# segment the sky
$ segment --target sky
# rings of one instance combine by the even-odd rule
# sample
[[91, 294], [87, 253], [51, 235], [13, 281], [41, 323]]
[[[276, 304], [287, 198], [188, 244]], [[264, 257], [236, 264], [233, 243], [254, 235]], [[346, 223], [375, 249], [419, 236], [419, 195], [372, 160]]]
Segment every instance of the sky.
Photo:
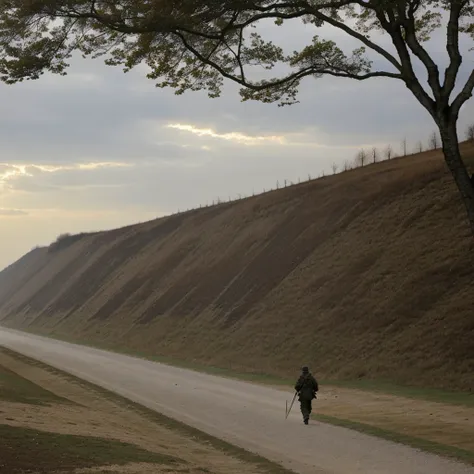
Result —
[[[346, 160], [352, 161], [361, 148], [392, 146], [396, 153], [405, 137], [412, 149], [420, 140], [426, 144], [435, 127], [431, 118], [401, 82], [389, 79], [374, 79], [362, 82], [333, 78], [305, 79], [300, 90], [299, 104], [286, 107], [255, 102], [241, 102], [237, 86], [227, 82], [220, 98], [210, 100], [205, 92], [189, 92], [177, 97], [172, 90], [155, 88], [153, 81], [146, 79], [147, 68], [141, 66], [125, 75], [120, 67], [108, 67], [100, 60], [73, 58], [67, 77], [45, 75], [40, 79], [10, 86], [0, 83], [0, 236], [0, 270], [36, 246], [49, 245], [59, 234], [109, 229], [148, 220], [218, 200], [250, 195], [276, 186], [276, 182], [295, 181], [330, 173], [334, 162], [341, 168]], [[263, 26], [268, 34], [291, 50], [307, 43], [314, 31], [298, 23], [279, 29]], [[346, 49], [360, 46], [335, 30], [325, 29], [316, 33], [335, 40]], [[430, 50], [441, 65], [445, 59], [444, 43], [441, 31], [430, 43]], [[459, 127], [461, 136], [473, 117], [474, 108], [471, 100], [462, 110]], [[465, 79], [473, 63], [466, 60], [460, 78]], [[374, 66], [385, 68], [385, 64], [377, 60]], [[379, 38], [379, 43], [386, 44], [387, 38]]]

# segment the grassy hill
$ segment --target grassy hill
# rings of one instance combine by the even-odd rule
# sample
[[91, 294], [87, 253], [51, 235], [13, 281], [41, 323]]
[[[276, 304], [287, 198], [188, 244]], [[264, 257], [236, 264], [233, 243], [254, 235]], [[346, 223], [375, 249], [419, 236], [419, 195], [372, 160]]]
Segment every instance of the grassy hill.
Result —
[[[246, 199], [176, 215], [112, 231], [63, 237], [48, 248], [36, 249], [0, 273], [0, 324], [135, 351], [149, 355], [161, 355], [242, 371], [293, 376], [303, 362], [309, 364], [321, 379], [383, 379], [400, 383], [466, 390], [474, 390], [474, 262], [473, 241], [458, 193], [437, 151], [385, 162]], [[474, 169], [474, 145], [465, 143], [462, 152]]]

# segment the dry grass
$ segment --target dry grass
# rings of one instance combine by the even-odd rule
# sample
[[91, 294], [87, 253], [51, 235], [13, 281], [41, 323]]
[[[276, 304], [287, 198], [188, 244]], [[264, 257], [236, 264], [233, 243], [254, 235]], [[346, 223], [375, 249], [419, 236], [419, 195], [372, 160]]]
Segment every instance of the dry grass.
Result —
[[[469, 391], [474, 389], [474, 330], [473, 307], [474, 253], [464, 210], [457, 192], [438, 152], [430, 152], [403, 159], [398, 159], [213, 208], [195, 211], [109, 232], [87, 235], [56, 253], [39, 248], [0, 274], [0, 320], [3, 324], [62, 337], [71, 337], [113, 347], [123, 347], [150, 356], [166, 356], [243, 372], [258, 372], [283, 377], [291, 377], [303, 362], [309, 364], [320, 378], [338, 380], [381, 379], [391, 382]], [[464, 143], [462, 152], [474, 168], [474, 145]]]
[[326, 387], [315, 403], [315, 414], [334, 419], [347, 420], [389, 432], [424, 440], [441, 445], [459, 449], [471, 453], [471, 461], [474, 461], [474, 407], [450, 405], [378, 393], [369, 393], [362, 391], [337, 387]]
[[[222, 449], [213, 444], [224, 443], [204, 435], [201, 439], [197, 430], [189, 429], [189, 433], [182, 427], [160, 423], [160, 416], [143, 409], [135, 409], [132, 404], [99, 388], [7, 350], [0, 348], [0, 366], [17, 376], [0, 377], [3, 387], [9, 386], [8, 397], [2, 397], [6, 392], [0, 387], [1, 410], [0, 415], [0, 471], [12, 474], [28, 472], [35, 473], [122, 473], [126, 474], [151, 473], [200, 473], [239, 474], [243, 472], [251, 474], [288, 473], [286, 469], [249, 453], [245, 456], [240, 453], [244, 451], [234, 447], [239, 456], [230, 454], [230, 448]], [[57, 398], [47, 397], [48, 404], [38, 404], [33, 401], [46, 392], [45, 386]], [[19, 400], [12, 400], [11, 392], [21, 394]], [[29, 382], [27, 391], [23, 380], [27, 377]]]

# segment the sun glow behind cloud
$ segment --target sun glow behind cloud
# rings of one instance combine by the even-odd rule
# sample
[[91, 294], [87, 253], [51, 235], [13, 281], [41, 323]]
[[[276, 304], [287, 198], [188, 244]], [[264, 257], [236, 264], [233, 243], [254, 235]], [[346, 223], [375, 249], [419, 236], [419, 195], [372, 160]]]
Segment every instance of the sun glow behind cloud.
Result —
[[276, 135], [262, 136], [256, 136], [248, 135], [238, 132], [218, 133], [214, 130], [210, 128], [199, 128], [189, 124], [172, 123], [165, 127], [191, 133], [200, 137], [207, 137], [229, 141], [246, 145], [257, 145], [261, 143], [269, 142], [279, 144], [285, 144], [285, 137]]
[[[200, 128], [192, 124], [170, 123], [165, 126], [165, 128], [177, 130], [195, 135], [199, 137], [218, 139], [246, 146], [254, 146], [273, 145], [285, 147], [299, 147], [319, 149], [348, 150], [354, 151], [354, 144], [340, 144], [325, 143], [324, 137], [320, 137], [320, 131], [316, 128], [307, 128], [297, 132], [290, 132], [283, 135], [250, 135], [235, 131], [226, 133], [219, 133], [210, 128]], [[200, 148], [208, 151], [213, 148], [205, 145]], [[186, 144], [182, 144], [181, 147], [190, 147]]]
[[26, 176], [28, 175], [26, 171], [26, 166], [22, 165], [12, 165], [5, 163], [0, 163], [0, 184], [4, 184], [8, 181], [17, 177], [22, 176]]

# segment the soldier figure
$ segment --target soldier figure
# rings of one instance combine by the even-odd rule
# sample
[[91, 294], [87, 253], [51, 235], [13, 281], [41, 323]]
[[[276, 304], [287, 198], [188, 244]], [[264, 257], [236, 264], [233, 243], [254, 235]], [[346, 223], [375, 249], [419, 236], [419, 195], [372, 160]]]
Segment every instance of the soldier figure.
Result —
[[302, 373], [296, 383], [295, 388], [298, 394], [300, 403], [301, 412], [303, 416], [303, 420], [306, 425], [308, 424], [310, 415], [312, 410], [312, 400], [316, 398], [316, 393], [318, 390], [318, 384], [315, 378], [309, 371], [308, 367], [304, 366], [302, 369]]

